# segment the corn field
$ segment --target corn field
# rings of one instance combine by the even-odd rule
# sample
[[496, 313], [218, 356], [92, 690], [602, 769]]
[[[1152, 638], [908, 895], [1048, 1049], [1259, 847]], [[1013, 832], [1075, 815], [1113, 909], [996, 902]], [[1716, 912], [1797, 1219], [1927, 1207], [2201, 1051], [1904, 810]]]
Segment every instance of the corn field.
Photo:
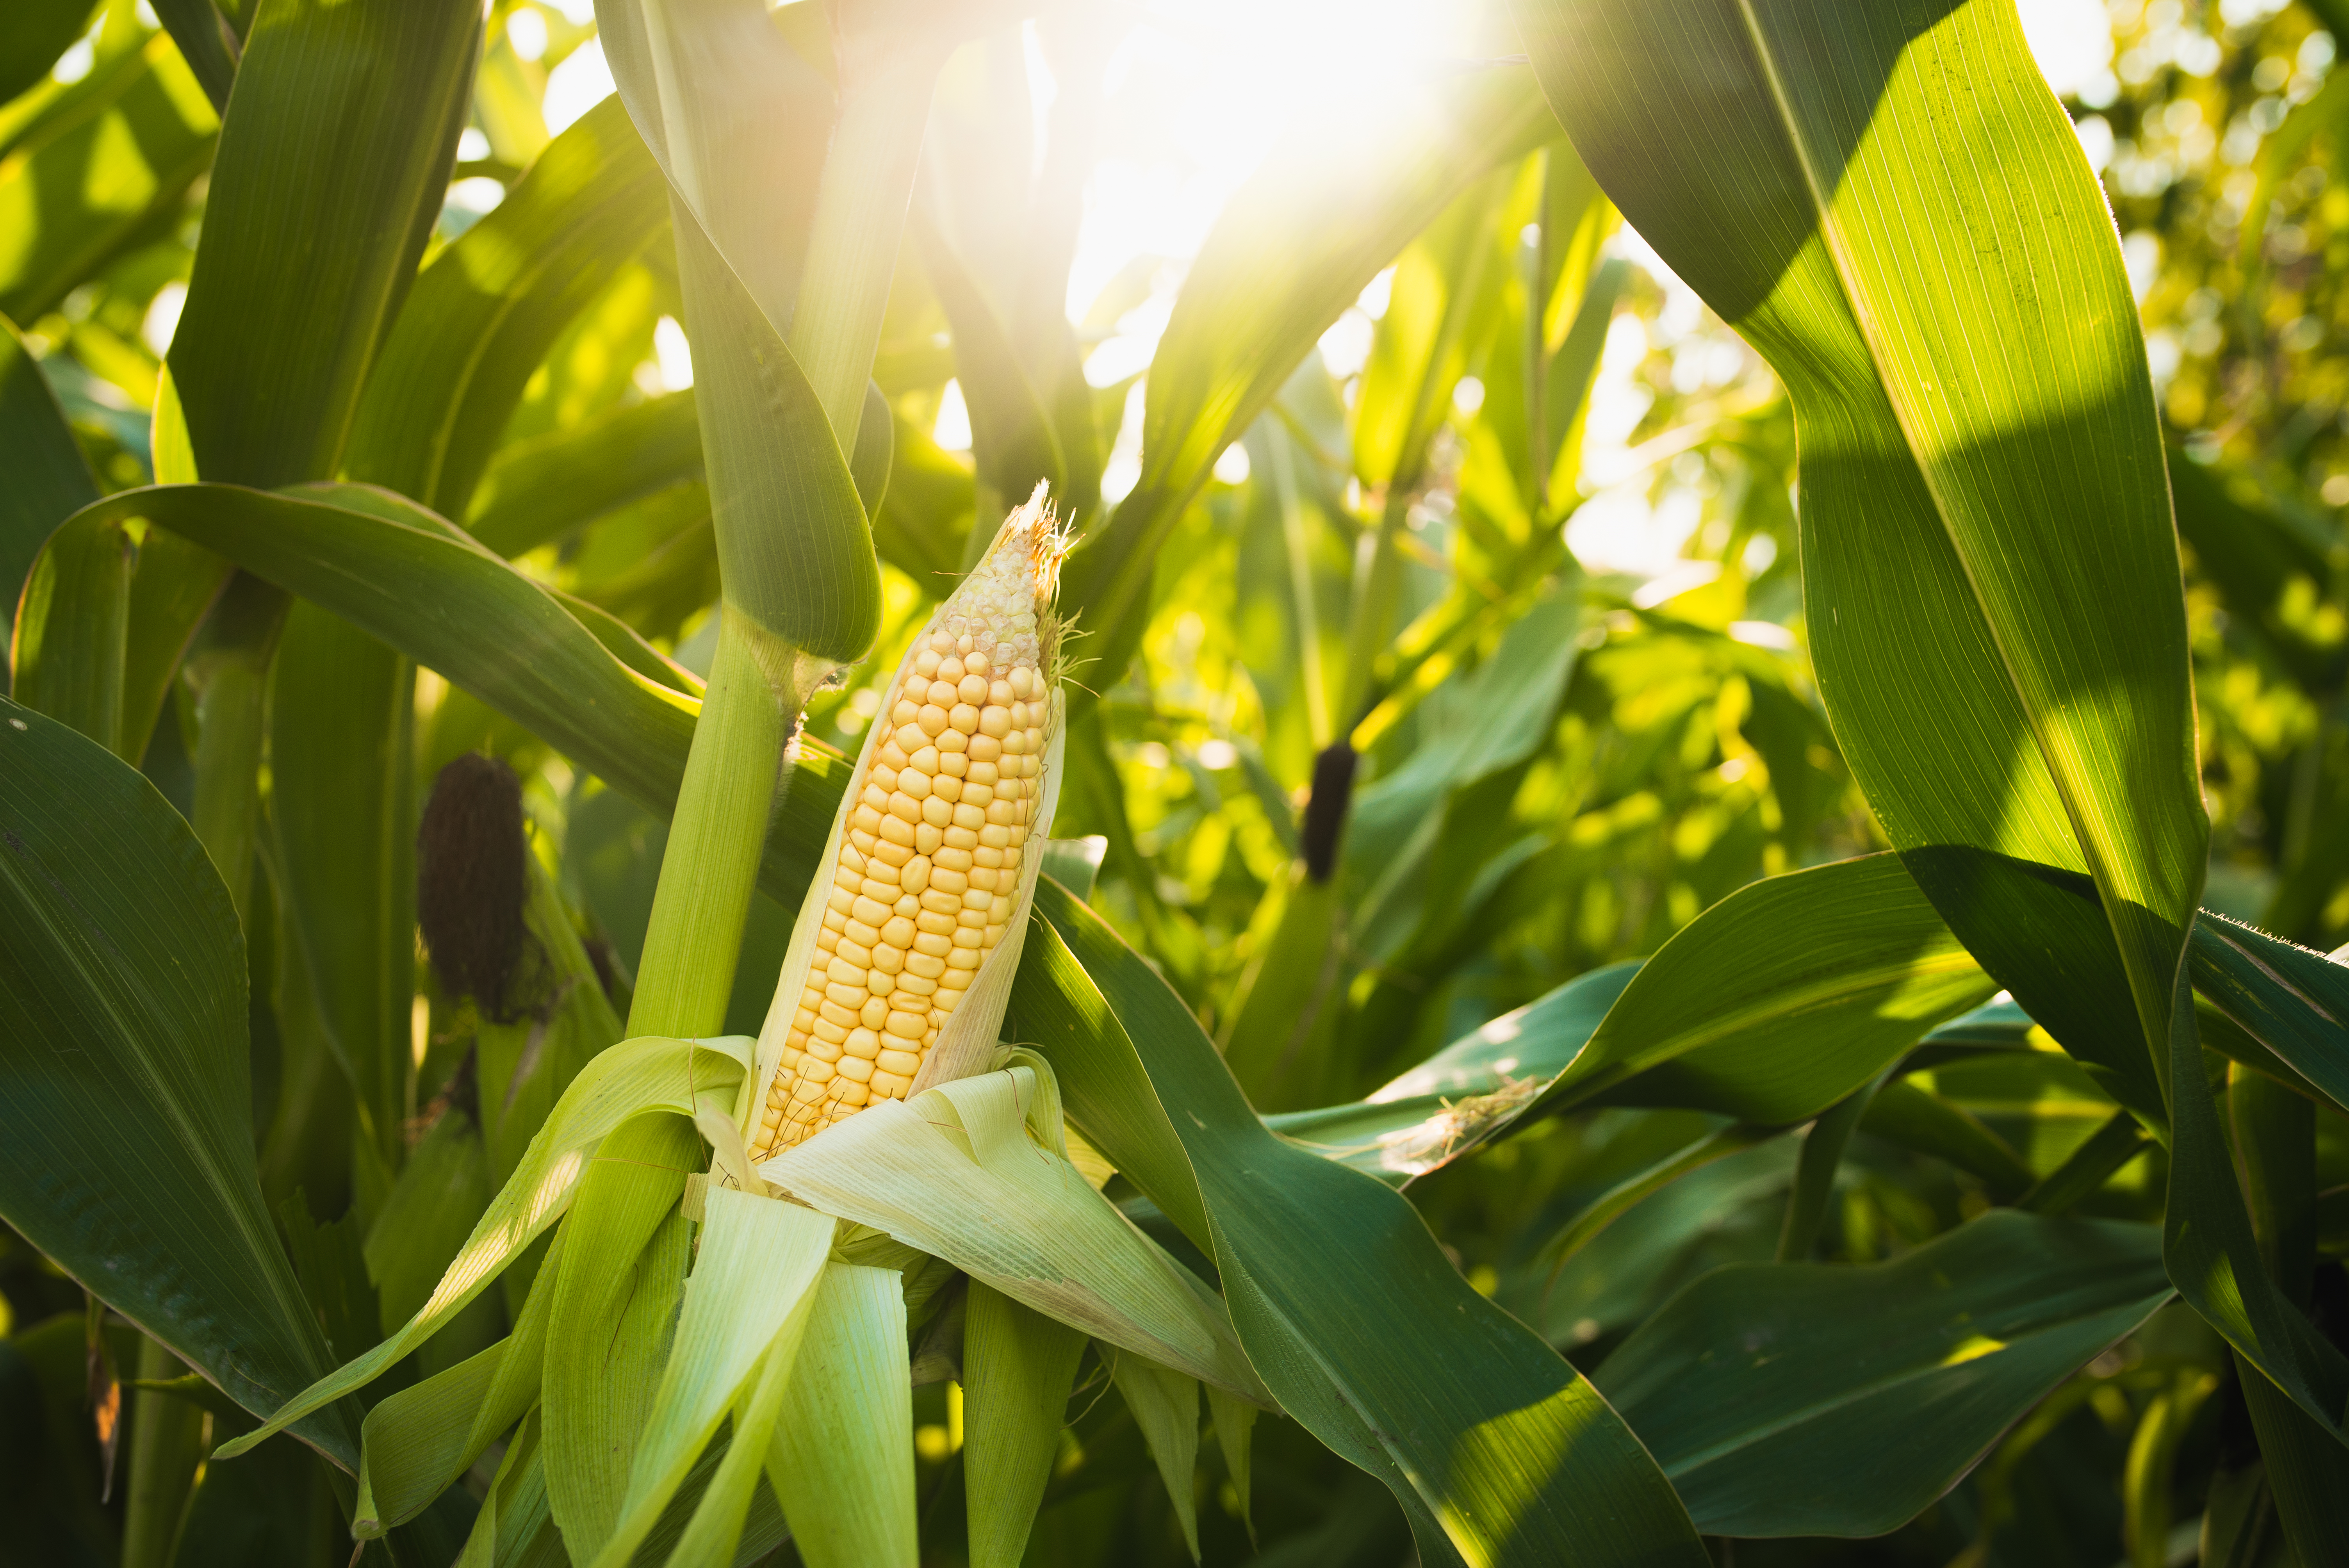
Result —
[[2345, 0], [1482, 0], [1365, 7], [938, 0], [13, 0], [0, 18], [0, 1567], [1516, 1567], [2320, 1568], [2349, 1554], [2349, 87]]

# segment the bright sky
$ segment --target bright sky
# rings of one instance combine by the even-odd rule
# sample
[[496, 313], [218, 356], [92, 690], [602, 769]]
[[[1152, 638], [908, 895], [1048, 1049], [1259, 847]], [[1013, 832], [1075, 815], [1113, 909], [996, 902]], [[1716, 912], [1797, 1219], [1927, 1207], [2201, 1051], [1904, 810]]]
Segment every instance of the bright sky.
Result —
[[[1119, 336], [1097, 348], [1089, 374], [1105, 385], [1145, 364], [1166, 319], [1184, 262], [1195, 254], [1225, 203], [1293, 121], [1316, 117], [1339, 99], [1378, 92], [1381, 80], [1427, 69], [1431, 62], [1508, 51], [1478, 36], [1480, 8], [1465, 0], [1142, 0], [1134, 26], [1106, 66], [1107, 118], [1071, 280], [1070, 314], [1081, 318], [1102, 287], [1138, 255], [1164, 257], [1156, 296], [1119, 322]], [[1588, 462], [1605, 488], [1578, 515], [1569, 540], [1590, 566], [1658, 579], [1670, 575], [1696, 516], [1692, 497], [1670, 495], [1651, 506], [1644, 491], [1653, 475], [1625, 461], [1628, 437], [1649, 402], [1631, 377], [1650, 347], [1696, 361], [1693, 376], [1725, 381], [1734, 348], [1702, 336], [1702, 309], [1636, 235], [1623, 235], [1617, 248], [1663, 283], [1669, 302], [1657, 323], [1618, 320], [1595, 393]], [[2023, 26], [2043, 68], [2057, 89], [2093, 103], [2113, 92], [2111, 33], [2102, 0], [2021, 0]], [[550, 129], [560, 129], [613, 89], [600, 50], [591, 43], [554, 69], [544, 103]], [[1331, 359], [1351, 357], [1367, 346], [1366, 320], [1350, 314], [1324, 346]], [[1134, 432], [1130, 428], [1107, 477], [1112, 495], [1132, 480]], [[968, 436], [959, 397], [941, 418], [940, 438]], [[1030, 50], [1031, 84], [1043, 94], [1055, 90], [1038, 51]], [[592, 16], [592, 0], [559, 0], [559, 8], [581, 21]], [[2272, 0], [2222, 0], [2228, 12], [2273, 9]]]

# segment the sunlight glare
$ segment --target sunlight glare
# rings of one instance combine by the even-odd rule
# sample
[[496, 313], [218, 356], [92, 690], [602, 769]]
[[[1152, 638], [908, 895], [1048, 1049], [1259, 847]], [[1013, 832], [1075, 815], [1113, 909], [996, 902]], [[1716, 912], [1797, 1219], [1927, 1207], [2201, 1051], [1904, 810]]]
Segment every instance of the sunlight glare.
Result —
[[943, 391], [933, 432], [933, 439], [941, 449], [951, 451], [968, 451], [973, 444], [968, 407], [958, 379], [948, 379]]
[[543, 119], [550, 134], [558, 135], [616, 89], [616, 85], [599, 39], [591, 39], [569, 54], [549, 72], [543, 105]]
[[[1478, 30], [1482, 8], [1454, 0], [1203, 0], [1188, 5], [1146, 0], [1136, 26], [1112, 53], [1104, 72], [1103, 155], [1090, 178], [1068, 295], [1071, 316], [1080, 320], [1102, 289], [1136, 256], [1163, 255], [1178, 264], [1162, 269], [1154, 288], [1169, 300], [1222, 209], [1288, 128], [1319, 122], [1340, 105], [1372, 99], [1390, 83], [1423, 75], [1443, 61], [1508, 53]], [[1109, 356], [1125, 335], [1143, 340], [1120, 350], [1119, 365], [1144, 362], [1165, 319], [1164, 307], [1129, 317], [1095, 356]], [[1087, 378], [1098, 387], [1123, 378], [1089, 367]]]

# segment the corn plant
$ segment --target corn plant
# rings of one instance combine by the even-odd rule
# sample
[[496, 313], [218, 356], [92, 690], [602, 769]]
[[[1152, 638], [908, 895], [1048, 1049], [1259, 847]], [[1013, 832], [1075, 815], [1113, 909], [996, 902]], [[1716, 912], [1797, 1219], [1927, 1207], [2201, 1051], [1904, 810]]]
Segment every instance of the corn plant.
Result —
[[[2349, 1175], [2349, 969], [2205, 907], [2213, 767], [2261, 722], [2202, 691], [2217, 593], [2314, 701], [2336, 700], [2338, 545], [2193, 455], [2174, 464], [2112, 209], [2007, 0], [1518, 0], [1474, 19], [1488, 48], [1285, 133], [1184, 272], [1138, 392], [1087, 358], [1153, 285], [1123, 276], [1081, 325], [1064, 305], [1116, 17], [966, 0], [596, 0], [592, 24], [532, 0], [30, 0], [0, 28], [1, 567], [16, 591], [0, 718], [1, 1411], [18, 1527], [0, 1562], [170, 1563], [1663, 1563], [2095, 1561], [2322, 1563], [2349, 1555], [2339, 1181]], [[1670, 476], [1700, 519], [1671, 583], [1578, 558], [1615, 463]], [[547, 68], [593, 37], [617, 90], [550, 135]], [[2330, 886], [2306, 806], [2276, 927], [2313, 934]], [[692, 348], [690, 390], [640, 377], [665, 317]], [[1668, 365], [1638, 354], [1682, 300], [1700, 322]], [[1061, 74], [1050, 102], [1003, 88], [1030, 51]], [[969, 412], [969, 456], [938, 444], [950, 378]], [[2276, 166], [2310, 145], [2315, 96], [2277, 129]], [[2333, 798], [2321, 735], [2302, 794]]]

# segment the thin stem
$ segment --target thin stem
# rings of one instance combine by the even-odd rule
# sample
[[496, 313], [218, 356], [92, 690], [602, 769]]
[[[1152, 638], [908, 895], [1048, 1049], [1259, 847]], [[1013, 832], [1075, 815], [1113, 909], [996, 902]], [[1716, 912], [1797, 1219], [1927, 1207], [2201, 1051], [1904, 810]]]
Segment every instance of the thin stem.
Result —
[[[1547, 305], [1546, 289], [1557, 241], [1547, 201], [1536, 228], [1537, 242], [1527, 262], [1530, 270], [1526, 287], [1526, 390], [1529, 465], [1537, 515], [1545, 515], [1548, 508], [1548, 479], [1551, 457], [1547, 435], [1547, 384], [1548, 379]], [[1540, 155], [1545, 196], [1547, 191], [1552, 154], [1546, 150]]]
[[1268, 432], [1269, 465], [1281, 517], [1299, 642], [1300, 678], [1305, 695], [1311, 743], [1318, 752], [1332, 739], [1332, 724], [1323, 665], [1307, 519], [1301, 503], [1286, 430], [1276, 428]]
[[1361, 575], [1350, 621], [1344, 689], [1338, 713], [1349, 731], [1364, 717], [1372, 687], [1374, 665], [1388, 645], [1388, 628], [1401, 587], [1402, 561], [1399, 540], [1413, 495], [1399, 480], [1388, 488], [1369, 566]]
[[720, 1033], [771, 813], [788, 763], [784, 747], [804, 697], [809, 671], [792, 651], [739, 613], [726, 608], [715, 657], [660, 871], [627, 1026], [630, 1036], [705, 1037]]
[[[120, 1557], [121, 1568], [163, 1568], [171, 1559], [173, 1547], [203, 1450], [203, 1410], [188, 1401], [151, 1388], [139, 1389], [131, 1435], [128, 1497]], [[188, 1368], [159, 1342], [141, 1336], [136, 1376], [141, 1381], [164, 1381], [181, 1376]]]
[[188, 665], [196, 690], [198, 733], [193, 760], [193, 829], [228, 887], [240, 918], [250, 930], [252, 865], [259, 808], [258, 773], [265, 726], [265, 697], [269, 668], [291, 600], [284, 591], [242, 573], [236, 575], [216, 608]]

